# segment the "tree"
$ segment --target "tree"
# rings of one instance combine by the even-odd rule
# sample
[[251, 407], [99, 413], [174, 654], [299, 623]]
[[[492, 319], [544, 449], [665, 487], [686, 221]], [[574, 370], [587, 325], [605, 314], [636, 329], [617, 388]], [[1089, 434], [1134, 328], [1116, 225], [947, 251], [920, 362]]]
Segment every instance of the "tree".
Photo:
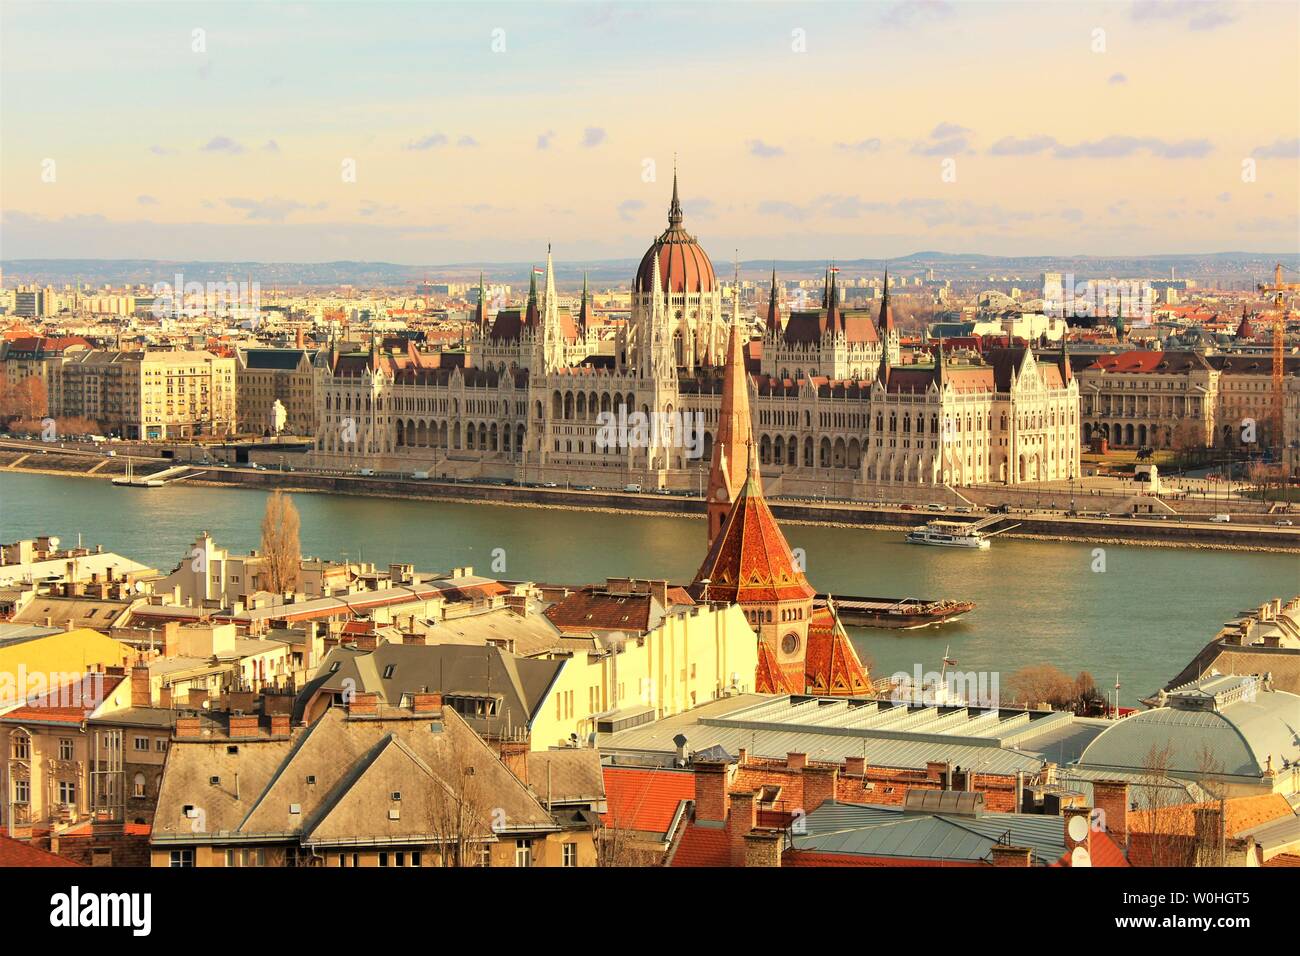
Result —
[[1075, 696], [1075, 684], [1064, 672], [1049, 664], [1028, 665], [1013, 674], [1009, 681], [1015, 700], [1031, 705], [1046, 703], [1053, 707], [1063, 707], [1071, 703]]
[[269, 497], [261, 527], [261, 546], [266, 588], [273, 593], [282, 594], [296, 589], [299, 583], [301, 568], [301, 552], [299, 539], [300, 521], [298, 513], [290, 497], [278, 489]]

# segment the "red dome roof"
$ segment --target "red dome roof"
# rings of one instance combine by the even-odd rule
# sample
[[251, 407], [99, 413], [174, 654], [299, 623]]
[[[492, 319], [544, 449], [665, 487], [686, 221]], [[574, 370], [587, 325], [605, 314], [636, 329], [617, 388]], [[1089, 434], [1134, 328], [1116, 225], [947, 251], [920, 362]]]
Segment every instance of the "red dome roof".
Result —
[[646, 252], [639, 266], [633, 289], [650, 289], [653, 283], [655, 258], [658, 257], [660, 280], [663, 291], [668, 294], [687, 292], [711, 292], [717, 289], [716, 276], [710, 259], [696, 241], [682, 226], [682, 213], [677, 191], [676, 175], [674, 178], [673, 195], [669, 215], [669, 226]]

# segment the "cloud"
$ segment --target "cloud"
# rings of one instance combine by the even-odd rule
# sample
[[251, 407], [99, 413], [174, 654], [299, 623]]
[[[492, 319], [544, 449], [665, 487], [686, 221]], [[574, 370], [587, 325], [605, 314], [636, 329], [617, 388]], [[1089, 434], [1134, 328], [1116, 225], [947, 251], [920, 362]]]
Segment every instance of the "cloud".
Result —
[[148, 151], [153, 154], [159, 156], [173, 155], [176, 151], [160, 145], [155, 144], [148, 147]]
[[625, 221], [633, 221], [636, 216], [641, 210], [645, 208], [645, 204], [642, 200], [628, 199], [619, 204], [618, 211], [620, 218]]
[[276, 140], [272, 139], [265, 142], [261, 148], [263, 152], [274, 153], [278, 154], [280, 152], [280, 148]]
[[1072, 145], [1066, 144], [1056, 144], [1054, 155], [1059, 159], [1093, 158], [1124, 158], [1145, 151], [1154, 156], [1167, 159], [1202, 158], [1213, 151], [1213, 145], [1207, 139], [1195, 139], [1176, 141], [1167, 141], [1154, 137], [1136, 137], [1115, 135], [1094, 141], [1087, 141]]
[[406, 144], [403, 149], [410, 151], [423, 151], [443, 146], [447, 144], [448, 138], [443, 134], [439, 132], [434, 132], [418, 140], [413, 141]]
[[906, 2], [896, 3], [885, 12], [881, 19], [883, 25], [890, 28], [905, 28], [913, 26], [923, 20], [937, 21], [947, 18], [953, 11], [952, 5], [942, 0], [906, 0]]
[[1300, 158], [1300, 138], [1285, 140], [1280, 139], [1269, 145], [1257, 147], [1252, 151], [1251, 156], [1258, 158]]
[[856, 152], [861, 153], [871, 153], [878, 152], [882, 144], [879, 138], [872, 137], [851, 143], [839, 142], [835, 143], [835, 149], [839, 150]]
[[1111, 75], [1108, 79], [1108, 84], [1113, 85], [1121, 85], [1127, 83], [1127, 76], [1123, 73], [1118, 73], [1118, 72]]
[[1167, 20], [1185, 20], [1188, 30], [1199, 31], [1212, 30], [1235, 21], [1238, 14], [1231, 4], [1201, 0], [1138, 0], [1131, 5], [1130, 14], [1132, 19], [1138, 21]]
[[244, 211], [248, 220], [263, 220], [282, 223], [288, 216], [304, 210], [317, 211], [326, 208], [327, 204], [323, 201], [312, 205], [276, 197], [259, 200], [237, 197], [224, 200], [230, 207]]
[[155, 197], [145, 194], [137, 196], [137, 203], [141, 205], [157, 205], [158, 201]]
[[539, 150], [546, 150], [550, 148], [551, 139], [556, 135], [552, 129], [538, 135], [535, 147]]
[[234, 155], [239, 154], [244, 152], [244, 148], [241, 144], [226, 136], [215, 136], [199, 149], [205, 152], [219, 152]]
[[1228, 203], [1231, 199], [1231, 194], [1226, 191], [1217, 195], [1216, 198], [1219, 202], [1224, 203]]
[[761, 158], [769, 158], [778, 157], [784, 155], [784, 150], [781, 146], [770, 145], [759, 139], [755, 139], [747, 141], [748, 149], [751, 155]]
[[1003, 156], [1018, 156], [1035, 155], [1051, 148], [1056, 145], [1056, 141], [1053, 137], [1042, 135], [1019, 139], [1012, 137], [1004, 137], [993, 144], [989, 151], [990, 155]]
[[949, 138], [971, 132], [968, 128], [955, 124], [944, 122], [940, 122], [929, 135], [933, 139]]
[[400, 212], [400, 208], [396, 205], [388, 204], [384, 204], [371, 200], [363, 200], [358, 211], [360, 216], [367, 217], [372, 217], [378, 215], [391, 215]]
[[460, 137], [457, 142], [457, 146], [461, 148], [474, 148], [479, 145], [478, 141], [473, 137], [467, 134]]
[[823, 194], [803, 204], [772, 200], [759, 203], [758, 212], [763, 215], [779, 217], [794, 222], [831, 218], [848, 219], [872, 216], [892, 215], [921, 220], [926, 226], [953, 225], [964, 227], [999, 228], [1034, 219], [1034, 213], [1006, 209], [998, 204], [979, 205], [974, 203], [925, 198], [904, 199], [890, 203], [866, 200], [851, 195]]
[[603, 128], [593, 127], [589, 127], [584, 130], [582, 144], [584, 148], [594, 148], [604, 142], [606, 138], [606, 132]]
[[940, 122], [930, 133], [927, 141], [918, 141], [913, 144], [912, 154], [928, 156], [948, 156], [969, 151], [968, 134], [973, 131], [965, 127], [950, 122]]

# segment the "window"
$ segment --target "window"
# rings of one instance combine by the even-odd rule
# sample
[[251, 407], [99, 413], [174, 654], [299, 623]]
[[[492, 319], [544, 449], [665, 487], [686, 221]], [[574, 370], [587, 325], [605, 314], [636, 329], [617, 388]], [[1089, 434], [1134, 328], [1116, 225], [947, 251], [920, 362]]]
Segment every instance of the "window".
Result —
[[169, 866], [173, 868], [188, 867], [194, 867], [194, 851], [191, 849], [179, 849], [170, 852]]
[[167, 740], [163, 738], [157, 738], [155, 741], [155, 750], [158, 752], [165, 752], [167, 748]]
[[72, 738], [60, 738], [58, 744], [59, 760], [70, 760], [74, 759], [74, 744]]
[[30, 737], [24, 732], [20, 731], [12, 736], [12, 758], [23, 760], [30, 759]]
[[388, 867], [389, 863], [388, 852], [380, 852], [378, 856], [378, 865], [381, 867]]
[[60, 804], [75, 805], [76, 801], [76, 785], [75, 781], [59, 781], [58, 786], [58, 799]]
[[136, 736], [134, 739], [134, 749], [137, 751], [142, 751], [147, 752], [149, 749], [149, 738], [141, 736]]
[[516, 839], [515, 858], [515, 867], [532, 867], [532, 840], [526, 838]]
[[574, 843], [565, 843], [562, 847], [562, 866], [567, 868], [570, 867], [576, 867], [577, 853], [577, 845]]
[[421, 851], [412, 851], [411, 856], [411, 867], [421, 867], [422, 864], [421, 859]]
[[133, 797], [138, 798], [143, 798], [147, 796], [146, 791], [146, 778], [142, 773], [136, 773], [133, 779]]
[[484, 844], [479, 847], [478, 852], [477, 867], [486, 868], [491, 866], [491, 844]]
[[14, 802], [17, 804], [30, 804], [30, 781], [25, 779], [14, 779]]

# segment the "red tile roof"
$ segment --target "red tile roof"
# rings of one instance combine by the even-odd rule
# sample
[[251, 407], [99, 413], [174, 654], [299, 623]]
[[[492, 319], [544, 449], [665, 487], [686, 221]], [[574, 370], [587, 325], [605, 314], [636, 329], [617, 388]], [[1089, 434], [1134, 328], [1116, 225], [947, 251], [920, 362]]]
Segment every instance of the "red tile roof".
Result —
[[656, 834], [666, 834], [682, 801], [695, 799], [695, 782], [693, 772], [617, 767], [605, 767], [604, 778], [608, 811], [601, 815], [602, 823], [608, 826]]
[[80, 867], [80, 864], [47, 851], [0, 834], [0, 868], [19, 867]]
[[710, 828], [693, 825], [684, 832], [672, 862], [673, 867], [723, 867], [730, 865], [730, 845], [726, 831], [721, 828]]
[[572, 593], [562, 600], [546, 608], [543, 614], [561, 631], [625, 630], [643, 633], [650, 628], [651, 598], [649, 594], [616, 595], [587, 588]]
[[40, 697], [4, 714], [0, 720], [6, 723], [47, 722], [78, 724], [125, 679], [122, 675], [103, 675], [102, 684], [97, 681], [98, 675], [87, 675], [80, 680], [61, 686]]

